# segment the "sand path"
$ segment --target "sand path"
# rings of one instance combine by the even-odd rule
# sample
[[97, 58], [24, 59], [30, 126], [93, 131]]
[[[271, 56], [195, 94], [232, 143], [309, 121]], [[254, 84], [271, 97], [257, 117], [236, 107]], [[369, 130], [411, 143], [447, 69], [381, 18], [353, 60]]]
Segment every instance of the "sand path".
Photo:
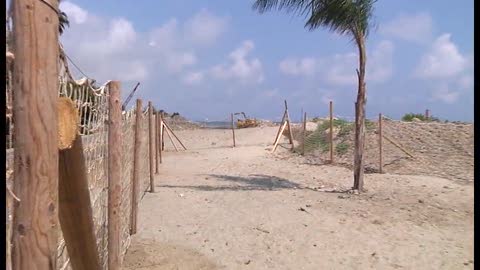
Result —
[[231, 149], [231, 132], [224, 130], [195, 130], [177, 132], [190, 150], [183, 152], [166, 152], [160, 173], [156, 179], [156, 194], [147, 193], [140, 204], [139, 227], [124, 261], [124, 269], [473, 269], [473, 185], [461, 185], [445, 179], [432, 177], [366, 174], [366, 193], [361, 195], [316, 191], [311, 187], [317, 187], [324, 191], [346, 189], [352, 185], [352, 173], [348, 169], [332, 166], [313, 166], [304, 163], [281, 148], [273, 155], [269, 151], [277, 129], [273, 127], [236, 130], [238, 148]]

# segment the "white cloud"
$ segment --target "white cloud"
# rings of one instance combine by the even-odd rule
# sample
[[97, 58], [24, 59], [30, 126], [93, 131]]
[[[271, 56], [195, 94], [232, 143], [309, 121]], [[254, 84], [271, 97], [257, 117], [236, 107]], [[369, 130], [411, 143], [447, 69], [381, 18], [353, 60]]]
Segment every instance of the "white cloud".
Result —
[[391, 41], [384, 40], [379, 43], [374, 49], [367, 60], [367, 73], [366, 77], [367, 82], [384, 82], [391, 78], [393, 71], [393, 58], [394, 46]]
[[185, 34], [188, 39], [192, 42], [199, 45], [209, 45], [213, 43], [217, 40], [219, 36], [225, 32], [227, 28], [227, 18], [215, 16], [205, 9], [202, 9], [195, 15], [185, 23]]
[[109, 22], [109, 26], [106, 21], [98, 20], [96, 18], [81, 25], [79, 25], [77, 29], [72, 29], [66, 32], [62, 37], [63, 40], [66, 40], [67, 48], [72, 48], [81, 50], [84, 58], [86, 55], [93, 56], [98, 55], [104, 58], [120, 53], [133, 48], [137, 38], [137, 35], [132, 25], [128, 20], [121, 18], [114, 19]]
[[192, 52], [174, 52], [170, 51], [166, 53], [162, 53], [163, 59], [164, 62], [167, 68], [167, 71], [173, 73], [177, 73], [182, 71], [187, 67], [189, 67], [195, 65], [197, 61], [197, 59], [194, 53]]
[[348, 53], [346, 54], [336, 54], [331, 60], [326, 68], [328, 68], [326, 79], [330, 84], [335, 85], [355, 85], [358, 81], [357, 76], [355, 71], [358, 66], [358, 57], [356, 53]]
[[194, 51], [186, 48], [185, 43], [183, 40], [183, 35], [178, 26], [178, 22], [175, 18], [171, 19], [161, 26], [154, 29], [150, 32], [148, 45], [153, 48], [153, 52], [160, 56], [169, 73], [176, 73], [181, 72], [184, 68], [192, 66], [197, 63], [197, 58]]
[[60, 10], [66, 13], [69, 18], [74, 19], [69, 21], [71, 21], [77, 24], [81, 24], [85, 23], [88, 17], [88, 12], [85, 10], [76, 5], [71, 2], [67, 1], [62, 1], [59, 6]]
[[112, 51], [120, 50], [124, 50], [131, 47], [131, 46], [135, 41], [136, 37], [136, 33], [134, 29], [132, 23], [125, 19], [121, 18], [112, 20], [109, 32], [107, 42], [107, 47]]
[[262, 92], [263, 96], [270, 98], [274, 97], [279, 95], [279, 90], [277, 88], [268, 90]]
[[145, 65], [140, 61], [133, 61], [135, 62], [129, 64], [125, 70], [119, 77], [126, 81], [141, 81], [147, 78], [148, 76], [148, 71]]
[[287, 58], [280, 62], [279, 67], [281, 72], [288, 75], [301, 75], [308, 76], [313, 74], [315, 70], [315, 59], [308, 57], [310, 58], [295, 59], [297, 58]]
[[228, 57], [231, 63], [230, 65], [220, 64], [222, 65], [217, 65], [211, 68], [210, 72], [213, 77], [217, 79], [222, 79], [226, 80], [231, 79], [236, 79], [242, 82], [249, 83], [258, 83], [262, 82], [264, 78], [263, 73], [262, 64], [258, 58], [254, 58], [248, 59], [248, 55], [254, 48], [254, 43], [249, 40], [245, 40], [240, 46], [230, 53]]
[[463, 89], [471, 89], [473, 88], [474, 80], [473, 76], [469, 75], [462, 75], [457, 81], [458, 86]]
[[380, 33], [398, 38], [404, 40], [417, 43], [425, 43], [431, 40], [432, 37], [433, 27], [432, 19], [429, 13], [423, 12], [408, 15], [406, 14], [401, 14], [395, 18], [391, 21], [380, 26]]
[[467, 60], [464, 56], [460, 54], [455, 44], [450, 40], [451, 34], [441, 34], [434, 42], [430, 49], [421, 59], [415, 71], [417, 77], [426, 79], [435, 78], [447, 78], [460, 74], [467, 66]]
[[[322, 59], [317, 59], [309, 57], [300, 59], [294, 58], [286, 58], [280, 62], [279, 67], [282, 73], [294, 76], [308, 76], [318, 74], [320, 78], [331, 85], [340, 86], [347, 86], [356, 85], [358, 81], [356, 70], [358, 67], [358, 53], [335, 54], [333, 57], [329, 57]], [[392, 42], [387, 40], [383, 40], [378, 44], [371, 51], [367, 52], [367, 69], [366, 79], [367, 83], [381, 83], [387, 81], [391, 78], [393, 71], [393, 58], [394, 46]]]
[[460, 95], [472, 90], [473, 86], [473, 58], [469, 55], [462, 55], [455, 44], [451, 40], [451, 35], [447, 33], [439, 36], [429, 48], [429, 49], [421, 58], [414, 71], [414, 77], [426, 80], [432, 83], [430, 90], [431, 96], [431, 100], [435, 101], [437, 100], [449, 104], [455, 103], [458, 99]]
[[320, 89], [317, 91], [320, 95], [320, 101], [324, 104], [328, 105], [330, 102], [331, 100], [333, 103], [334, 99], [334, 92], [327, 90], [324, 89]]
[[204, 75], [202, 72], [190, 72], [183, 77], [183, 82], [188, 85], [195, 85], [199, 84], [203, 81]]
[[180, 34], [178, 27], [178, 23], [176, 19], [172, 18], [162, 25], [150, 31], [149, 38], [150, 39], [149, 44], [150, 46], [165, 50], [170, 50], [174, 48], [179, 44], [181, 39]]
[[[115, 79], [126, 81], [150, 80], [153, 73], [161, 77], [171, 77], [170, 81], [175, 80], [183, 81], [185, 68], [194, 66], [198, 63], [197, 50], [212, 44], [217, 39], [226, 31], [227, 19], [218, 17], [206, 10], [201, 10], [191, 18], [182, 23], [175, 18], [171, 18], [158, 26], [143, 32], [138, 32], [131, 21], [124, 18], [107, 18], [98, 16], [69, 1], [61, 2], [61, 9], [66, 12], [73, 23], [60, 38], [68, 55], [79, 65], [86, 74], [100, 81]], [[71, 70], [77, 75], [81, 76], [72, 66]], [[194, 83], [200, 79], [189, 80]]]
[[444, 83], [440, 85], [432, 92], [432, 100], [439, 100], [445, 103], [450, 104], [455, 103], [457, 100], [461, 92], [452, 90], [449, 89], [447, 84], [445, 83]]

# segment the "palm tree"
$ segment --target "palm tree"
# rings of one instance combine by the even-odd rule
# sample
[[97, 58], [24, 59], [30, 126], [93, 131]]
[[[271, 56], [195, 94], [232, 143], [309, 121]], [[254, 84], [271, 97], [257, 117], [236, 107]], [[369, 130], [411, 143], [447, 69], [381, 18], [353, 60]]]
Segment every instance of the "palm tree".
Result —
[[253, 5], [253, 9], [261, 13], [271, 10], [283, 10], [301, 15], [307, 15], [308, 18], [305, 25], [309, 30], [313, 30], [323, 26], [336, 33], [349, 36], [354, 40], [358, 48], [359, 54], [359, 68], [357, 69], [358, 85], [357, 100], [355, 108], [355, 140], [354, 163], [354, 181], [353, 190], [363, 191], [364, 163], [363, 155], [364, 151], [365, 133], [364, 128], [365, 122], [366, 88], [365, 79], [366, 53], [365, 42], [371, 26], [371, 20], [373, 13], [373, 5], [377, 0], [256, 0]]

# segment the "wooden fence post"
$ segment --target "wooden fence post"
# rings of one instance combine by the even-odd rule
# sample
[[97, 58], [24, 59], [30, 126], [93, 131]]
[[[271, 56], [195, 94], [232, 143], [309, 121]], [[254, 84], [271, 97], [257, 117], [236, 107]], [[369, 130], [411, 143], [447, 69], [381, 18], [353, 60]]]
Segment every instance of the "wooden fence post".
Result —
[[130, 235], [136, 234], [137, 230], [138, 208], [138, 200], [140, 176], [141, 149], [142, 145], [142, 135], [141, 137], [142, 129], [141, 125], [142, 121], [142, 100], [137, 98], [136, 105], [135, 125], [134, 152], [134, 164], [132, 184], [132, 196], [131, 222]]
[[163, 112], [161, 112], [159, 118], [159, 135], [158, 133], [159, 141], [158, 149], [159, 153], [160, 163], [162, 163], [162, 154], [164, 142], [163, 141], [163, 135], [164, 129], [163, 131], [164, 126], [163, 121]]
[[306, 127], [307, 115], [305, 111], [304, 115], [303, 124], [303, 136], [302, 151], [302, 155], [305, 155], [305, 150], [306, 134]]
[[329, 133], [330, 141], [330, 161], [333, 165], [334, 159], [334, 150], [333, 133], [333, 101], [330, 101], [329, 105], [330, 121], [330, 135]]
[[383, 140], [382, 121], [382, 115], [380, 112], [379, 117], [379, 124], [378, 128], [379, 140], [379, 172], [382, 173], [383, 173]]
[[96, 240], [88, 180], [86, 164], [83, 150], [82, 139], [79, 134], [77, 135], [72, 147], [68, 149], [61, 150], [59, 154], [59, 219], [70, 260], [72, 269], [79, 270], [101, 270], [101, 265]]
[[231, 124], [233, 139], [233, 147], [235, 147], [236, 146], [235, 141], [235, 136], [234, 125], [234, 121], [233, 112], [231, 115]]
[[430, 116], [429, 109], [426, 109], [425, 114], [425, 120], [427, 120], [428, 121]]
[[120, 216], [121, 194], [122, 190], [121, 186], [122, 166], [122, 129], [121, 125], [122, 119], [120, 93], [120, 82], [116, 81], [111, 81], [109, 84], [109, 116], [108, 139], [108, 270], [116, 270], [120, 268], [120, 249], [121, 245], [120, 240]]
[[288, 101], [284, 100], [285, 106], [285, 108], [286, 120], [289, 131], [289, 141], [291, 144], [291, 149], [293, 150], [294, 148], [293, 135], [290, 123], [290, 119], [288, 111], [287, 102]]
[[[59, 55], [58, 36], [58, 16], [47, 4], [34, 0], [17, 0], [12, 3], [13, 11], [13, 29], [15, 61], [13, 76], [14, 80], [13, 84], [14, 94], [13, 102], [14, 132], [15, 136], [14, 145], [14, 192], [22, 202], [14, 201], [13, 233], [12, 266], [14, 270], [41, 269], [56, 269], [57, 244], [58, 240], [58, 181], [57, 106], [59, 83], [58, 59]], [[50, 4], [54, 9], [58, 9], [58, 0], [49, 0]]]
[[158, 174], [159, 172], [159, 156], [158, 145], [159, 137], [158, 139], [159, 128], [158, 124], [159, 112], [155, 112], [154, 122], [155, 128], [155, 133], [154, 137], [155, 141], [155, 174]]
[[148, 116], [149, 132], [149, 163], [150, 187], [150, 192], [155, 192], [154, 181], [154, 175], [153, 170], [154, 164], [154, 156], [153, 158], [154, 150], [154, 141], [153, 143], [154, 137], [154, 133], [152, 121], [153, 115], [153, 108], [152, 103], [150, 100], [148, 104], [149, 108]]
[[[163, 127], [165, 126], [163, 125], [161, 125], [161, 148], [163, 152], [165, 149], [165, 144], [164, 135], [165, 131]], [[163, 116], [164, 116], [163, 112], [161, 112], [161, 120], [163, 124], [164, 121]]]

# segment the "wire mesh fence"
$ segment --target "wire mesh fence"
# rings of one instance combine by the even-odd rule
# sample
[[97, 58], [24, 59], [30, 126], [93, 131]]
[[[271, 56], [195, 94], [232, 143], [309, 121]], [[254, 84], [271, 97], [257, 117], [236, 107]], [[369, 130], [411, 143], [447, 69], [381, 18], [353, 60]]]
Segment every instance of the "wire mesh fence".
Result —
[[[58, 91], [59, 97], [67, 97], [73, 101], [78, 112], [79, 118], [79, 134], [82, 140], [83, 152], [85, 159], [92, 211], [95, 236], [102, 269], [107, 269], [108, 259], [108, 166], [108, 113], [109, 83], [97, 87], [90, 79], [73, 80], [62, 55], [59, 60], [60, 74], [59, 78], [60, 86]], [[121, 244], [120, 248], [122, 257], [127, 251], [130, 241], [130, 234], [132, 203], [132, 182], [134, 161], [135, 133], [135, 110], [123, 112], [122, 119], [122, 147], [121, 204], [120, 208], [121, 214]], [[7, 191], [11, 192], [14, 179], [14, 168], [13, 159], [15, 134], [13, 134], [13, 110], [12, 65], [7, 64], [6, 75], [7, 79], [6, 90], [6, 114], [7, 124], [6, 129], [7, 133], [6, 148], [6, 179]], [[138, 161], [140, 178], [137, 198], [141, 199], [143, 193], [149, 188], [148, 121], [148, 110], [144, 110], [139, 124], [142, 128], [140, 134], [140, 160]], [[71, 269], [69, 255], [60, 229], [57, 250], [57, 269]], [[14, 212], [13, 195], [7, 197], [6, 214], [7, 257], [11, 248], [12, 223]]]
[[[382, 139], [380, 143], [379, 119], [365, 119], [365, 137], [364, 158], [365, 172], [370, 173], [379, 173], [382, 166], [382, 172], [401, 174], [416, 174], [442, 177], [462, 182], [473, 182], [473, 124], [463, 123], [417, 122], [408, 122], [391, 119], [387, 117], [382, 117], [382, 128], [381, 133]], [[292, 127], [293, 135], [297, 143], [294, 151], [300, 154], [304, 154], [308, 162], [314, 164], [330, 164], [330, 120], [326, 118], [317, 118], [314, 122], [308, 121], [306, 132], [303, 128], [303, 125], [297, 124]], [[333, 151], [334, 163], [349, 168], [353, 168], [355, 125], [353, 121], [336, 117], [333, 121]]]

